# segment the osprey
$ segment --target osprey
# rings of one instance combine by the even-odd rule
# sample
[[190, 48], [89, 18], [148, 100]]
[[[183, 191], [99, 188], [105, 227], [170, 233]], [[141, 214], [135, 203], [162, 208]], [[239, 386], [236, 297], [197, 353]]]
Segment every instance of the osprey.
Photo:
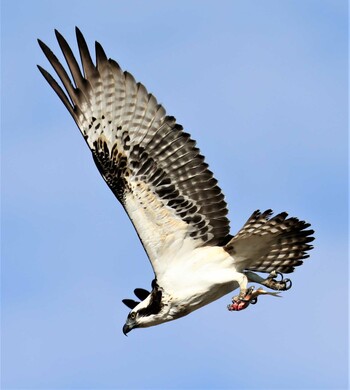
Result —
[[[153, 326], [182, 317], [220, 298], [239, 287], [239, 292], [228, 306], [231, 311], [241, 310], [256, 302], [258, 296], [264, 294], [279, 295], [260, 288], [248, 287], [248, 282], [253, 282], [279, 292], [291, 288], [291, 280], [284, 278], [283, 273], [290, 273], [308, 257], [307, 251], [311, 249], [313, 230], [306, 230], [311, 225], [295, 218], [288, 218], [285, 212], [272, 216], [272, 211], [255, 211], [236, 235], [230, 235], [227, 205], [223, 194], [194, 141], [173, 116], [167, 116], [165, 110], [140, 82], [136, 82], [130, 73], [122, 71], [118, 63], [107, 57], [101, 45], [95, 42], [96, 64], [92, 61], [85, 39], [77, 27], [76, 34], [82, 66], [81, 69], [69, 45], [60, 33], [55, 30], [57, 39], [71, 74], [71, 78], [55, 55], [42, 41], [38, 40], [40, 46], [64, 86], [65, 92], [55, 79], [42, 67], [38, 68], [61, 100], [75, 121], [92, 153], [94, 161], [100, 173], [128, 215], [150, 260], [155, 275], [151, 292], [138, 288], [134, 292], [139, 301], [128, 299], [122, 301], [131, 309], [123, 329], [125, 335], [134, 328]], [[256, 273], [268, 274], [264, 277]]]

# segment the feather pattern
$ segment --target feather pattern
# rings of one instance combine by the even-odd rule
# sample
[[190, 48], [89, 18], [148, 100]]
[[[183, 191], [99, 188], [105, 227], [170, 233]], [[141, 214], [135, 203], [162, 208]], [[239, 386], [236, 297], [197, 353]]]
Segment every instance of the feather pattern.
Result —
[[268, 210], [262, 213], [257, 209], [251, 216], [246, 223], [241, 229], [224, 248], [228, 252], [235, 258], [235, 262], [241, 269], [259, 272], [269, 273], [273, 271], [277, 271], [283, 273], [289, 273], [293, 272], [294, 268], [302, 264], [304, 259], [310, 256], [305, 252], [313, 248], [309, 243], [313, 241], [314, 237], [310, 236], [315, 232], [312, 230], [305, 230], [311, 225], [295, 218], [287, 218], [287, 213], [281, 213], [271, 218], [272, 210]]
[[193, 247], [221, 245], [229, 240], [229, 222], [227, 218], [227, 207], [223, 194], [194, 141], [183, 129], [172, 116], [167, 116], [165, 110], [141, 83], [137, 83], [131, 73], [123, 72], [115, 61], [108, 59], [100, 44], [96, 42], [96, 66], [92, 60], [86, 42], [80, 31], [76, 29], [77, 40], [82, 66], [82, 71], [68, 44], [59, 32], [55, 33], [71, 74], [71, 78], [55, 55], [44, 43], [39, 40], [40, 46], [63, 84], [65, 92], [47, 71], [39, 67], [41, 72], [60, 98], [76, 122], [92, 152], [94, 160], [101, 174], [112, 191], [124, 207], [133, 223], [153, 265], [166, 245], [173, 241], [175, 232], [178, 238], [190, 240]]
[[67, 71], [51, 50], [39, 39], [39, 44], [58, 77], [58, 82], [44, 69], [39, 66], [40, 71], [59, 97], [75, 121], [92, 153], [95, 164], [106, 182], [127, 213], [148, 255], [155, 273], [151, 292], [141, 288], [133, 290], [137, 299], [124, 299], [123, 303], [131, 309], [123, 329], [124, 334], [137, 327], [152, 326], [179, 318], [221, 297], [239, 287], [240, 292], [229, 306], [229, 310], [240, 310], [262, 294], [277, 295], [260, 289], [252, 292], [247, 286], [247, 282], [257, 282], [274, 290], [287, 290], [289, 279], [274, 281], [274, 273], [265, 279], [249, 271], [290, 273], [308, 257], [307, 252], [313, 247], [309, 244], [314, 238], [308, 224], [295, 218], [288, 218], [285, 212], [272, 217], [272, 210], [254, 212], [239, 232], [233, 238], [229, 233], [229, 224], [224, 196], [195, 142], [174, 117], [166, 115], [166, 111], [153, 95], [129, 73], [122, 70], [116, 62], [108, 58], [99, 42], [95, 44], [96, 60], [94, 64], [82, 33], [76, 28], [76, 33], [81, 65], [80, 66], [67, 42], [57, 30], [56, 36], [68, 67]]

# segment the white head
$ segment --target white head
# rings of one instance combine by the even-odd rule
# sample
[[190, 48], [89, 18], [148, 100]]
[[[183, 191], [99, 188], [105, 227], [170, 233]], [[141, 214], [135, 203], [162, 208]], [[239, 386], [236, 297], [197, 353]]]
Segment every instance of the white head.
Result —
[[139, 302], [124, 298], [123, 303], [131, 309], [132, 309], [129, 314], [123, 327], [123, 332], [125, 335], [133, 329], [135, 328], [150, 327], [173, 319], [169, 314], [170, 307], [169, 300], [163, 290], [154, 282], [152, 292], [150, 293], [142, 289], [135, 289], [135, 295], [143, 301]]

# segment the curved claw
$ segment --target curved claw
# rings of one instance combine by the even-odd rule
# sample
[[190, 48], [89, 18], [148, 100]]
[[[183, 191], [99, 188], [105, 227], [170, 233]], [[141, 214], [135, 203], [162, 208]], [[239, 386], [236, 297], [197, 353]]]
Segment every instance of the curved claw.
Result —
[[[275, 281], [276, 282], [282, 282], [283, 280], [283, 274], [280, 272], [275, 270], [273, 271], [272, 271], [268, 277], [268, 279], [271, 279]], [[277, 280], [278, 275], [280, 278], [280, 280]]]
[[250, 302], [250, 304], [255, 305], [256, 304], [258, 300], [256, 296], [255, 298], [253, 298]]
[[284, 277], [282, 273], [278, 271], [274, 270], [270, 274], [264, 281], [262, 284], [272, 289], [280, 291], [284, 291], [288, 290], [292, 287], [292, 283], [290, 279], [284, 279]]
[[292, 282], [291, 280], [287, 278], [288, 279], [284, 279], [283, 281], [285, 284], [285, 290], [289, 290], [292, 286]]
[[287, 278], [285, 279], [281, 278], [283, 279], [277, 282], [277, 283], [281, 286], [277, 289], [281, 291], [285, 291], [289, 290], [292, 286], [292, 281], [289, 279]]

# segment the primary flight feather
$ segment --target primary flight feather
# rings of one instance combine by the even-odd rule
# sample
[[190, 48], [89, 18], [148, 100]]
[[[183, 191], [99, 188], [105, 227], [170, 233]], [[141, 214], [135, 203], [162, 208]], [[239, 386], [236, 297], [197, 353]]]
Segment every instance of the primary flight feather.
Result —
[[[222, 192], [195, 143], [172, 116], [167, 116], [165, 110], [141, 83], [136, 82], [131, 74], [122, 70], [116, 62], [108, 58], [99, 42], [95, 43], [96, 63], [92, 61], [86, 42], [80, 31], [76, 27], [76, 33], [81, 62], [81, 67], [63, 36], [55, 30], [56, 36], [70, 71], [71, 77], [51, 50], [39, 39], [39, 45], [56, 72], [64, 88], [42, 67], [38, 68], [59, 97], [75, 121], [91, 151], [96, 165], [105, 181], [124, 208], [134, 226], [152, 265], [155, 275], [151, 292], [141, 289], [135, 289], [135, 295], [140, 301], [126, 299], [122, 301], [131, 309], [123, 329], [125, 334], [134, 328], [151, 326], [182, 317], [240, 287], [239, 294], [232, 299], [229, 310], [241, 310], [256, 302], [258, 296], [264, 294], [277, 295], [277, 293], [247, 287], [248, 282], [254, 282], [275, 290], [288, 290], [291, 286], [291, 280], [283, 278], [282, 273], [290, 273], [308, 256], [306, 252], [310, 249], [313, 231], [307, 229], [310, 225], [295, 218], [288, 218], [285, 212], [272, 217], [271, 209], [263, 213], [255, 211], [240, 231], [234, 236], [230, 235], [227, 205]], [[262, 278], [256, 272], [268, 273], [268, 277]]]

